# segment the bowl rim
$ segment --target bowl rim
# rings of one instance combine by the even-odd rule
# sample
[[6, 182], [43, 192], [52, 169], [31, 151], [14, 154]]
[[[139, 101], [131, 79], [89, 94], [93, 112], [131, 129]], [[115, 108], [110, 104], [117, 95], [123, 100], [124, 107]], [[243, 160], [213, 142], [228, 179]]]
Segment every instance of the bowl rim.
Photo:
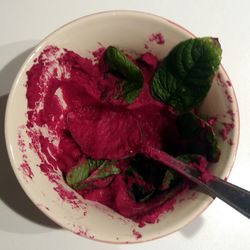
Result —
[[[49, 38], [59, 31], [67, 27], [76, 22], [93, 17], [97, 17], [105, 15], [134, 15], [144, 17], [151, 19], [153, 18], [158, 21], [163, 21], [167, 22], [172, 25], [174, 29], [178, 29], [182, 32], [186, 32], [192, 37], [196, 37], [194, 34], [184, 27], [173, 21], [161, 16], [147, 12], [143, 11], [131, 10], [109, 10], [105, 11], [102, 11], [82, 16], [71, 21], [63, 25], [56, 29], [40, 41], [35, 47], [29, 54], [26, 59], [23, 63], [18, 72], [13, 82], [11, 89], [9, 93], [6, 107], [5, 112], [5, 116], [4, 129], [6, 146], [11, 165], [17, 179], [22, 188], [26, 194], [35, 206], [48, 217], [57, 224], [63, 228], [67, 229], [75, 234], [76, 233], [71, 226], [65, 225], [58, 219], [50, 215], [47, 210], [41, 207], [36, 205], [34, 196], [29, 192], [29, 188], [25, 185], [19, 173], [18, 173], [10, 140], [9, 135], [9, 131], [8, 122], [11, 108], [11, 104], [13, 100], [13, 96], [16, 88], [19, 83], [19, 79], [26, 67], [26, 65], [32, 58], [35, 53], [40, 50]], [[147, 239], [121, 242], [121, 241], [104, 240], [95, 238], [92, 239], [99, 242], [118, 244], [129, 244], [140, 243], [158, 239], [166, 236], [178, 231], [187, 225], [202, 214], [211, 204], [215, 200], [208, 196], [206, 203], [197, 213], [193, 215], [181, 225], [171, 232], [163, 233], [160, 236], [150, 237]], [[237, 118], [235, 124], [235, 143], [234, 151], [230, 153], [232, 154], [231, 164], [228, 168], [228, 171], [226, 175], [226, 179], [230, 174], [234, 164], [238, 148], [239, 143], [240, 131], [240, 115], [238, 103], [233, 85], [232, 84], [230, 94], [232, 94], [234, 102], [235, 110], [237, 110]], [[225, 76], [231, 81], [224, 67], [220, 64], [220, 69]], [[90, 239], [88, 236], [81, 236], [85, 238]]]

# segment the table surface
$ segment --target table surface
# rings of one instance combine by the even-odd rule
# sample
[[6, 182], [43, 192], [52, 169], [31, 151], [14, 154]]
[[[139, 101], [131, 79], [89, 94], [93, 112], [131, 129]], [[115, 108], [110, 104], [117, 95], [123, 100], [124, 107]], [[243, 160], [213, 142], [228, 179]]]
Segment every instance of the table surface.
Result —
[[150, 242], [132, 245], [113, 245], [96, 242], [79, 237], [59, 227], [43, 215], [30, 201], [19, 186], [11, 168], [6, 151], [4, 137], [4, 114], [7, 98], [14, 78], [22, 63], [35, 45], [48, 34], [60, 26], [78, 17], [105, 10], [124, 9], [146, 11], [168, 18], [184, 26], [198, 36], [214, 36], [219, 37], [223, 50], [223, 56], [222, 63], [228, 71], [237, 95], [241, 117], [241, 134], [237, 157], [229, 181], [250, 190], [250, 149], [249, 145], [250, 137], [249, 129], [250, 119], [250, 107], [249, 103], [250, 85], [250, 16], [249, 12], [250, 6], [250, 1], [246, 0], [231, 1], [217, 0], [191, 0], [187, 1], [177, 0], [160, 0], [156, 1], [148, 0], [107, 0], [103, 1], [89, 0], [62, 1], [58, 0], [51, 1], [47, 0], [39, 1], [25, 0], [21, 1], [15, 0], [0, 0], [0, 150], [0, 242], [2, 250], [17, 249], [33, 250], [68, 249], [109, 249], [113, 250], [124, 249], [142, 249], [146, 250], [153, 249], [183, 249], [187, 250], [226, 249], [250, 249], [249, 220], [216, 198], [213, 203], [202, 215], [178, 232], [164, 238]]

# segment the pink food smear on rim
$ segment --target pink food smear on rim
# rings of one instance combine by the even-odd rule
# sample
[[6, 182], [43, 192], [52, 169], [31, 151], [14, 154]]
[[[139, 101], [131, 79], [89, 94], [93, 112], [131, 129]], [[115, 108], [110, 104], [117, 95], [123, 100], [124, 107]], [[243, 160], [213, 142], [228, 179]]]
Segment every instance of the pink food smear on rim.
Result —
[[165, 40], [164, 36], [160, 33], [154, 33], [149, 37], [149, 41], [152, 42], [154, 42], [160, 45], [161, 45], [165, 44]]
[[69, 203], [74, 207], [80, 207], [81, 202], [72, 192], [64, 188], [62, 184], [61, 172], [58, 166], [56, 157], [58, 153], [58, 137], [63, 134], [63, 126], [64, 122], [62, 118], [63, 112], [65, 107], [59, 98], [60, 92], [55, 93], [58, 89], [59, 80], [63, 79], [67, 80], [71, 65], [66, 63], [61, 59], [66, 52], [59, 49], [57, 47], [49, 46], [41, 53], [36, 62], [27, 73], [28, 80], [27, 83], [27, 87], [28, 113], [27, 111], [28, 120], [26, 126], [26, 133], [32, 141], [29, 145], [32, 150], [36, 152], [39, 157], [41, 162], [39, 165], [41, 171], [47, 176], [49, 180], [55, 184], [54, 188], [62, 199]]
[[93, 56], [95, 61], [99, 61], [101, 59], [106, 48], [102, 46], [103, 47], [98, 48], [98, 49], [91, 52], [91, 53]]
[[228, 85], [227, 81], [224, 81], [223, 79], [223, 75], [222, 77], [221, 73], [217, 73], [216, 77], [218, 81], [217, 82], [218, 85], [226, 89], [227, 89], [229, 85]]
[[27, 160], [28, 159], [26, 151], [26, 145], [22, 134], [25, 128], [24, 126], [20, 126], [18, 129], [18, 145], [19, 149], [22, 153], [22, 157], [23, 161], [20, 165], [19, 169], [23, 172], [23, 176], [25, 177], [27, 176], [30, 180], [34, 176], [33, 171], [32, 171], [30, 166]]
[[232, 85], [231, 81], [227, 80], [226, 82], [229, 87], [232, 87]]
[[142, 234], [136, 230], [134, 229], [133, 228], [132, 232], [134, 236], [137, 240], [141, 238], [142, 236]]
[[72, 207], [74, 207], [78, 208], [79, 206], [80, 205], [76, 202], [77, 198], [74, 192], [69, 190], [67, 190], [61, 185], [56, 186], [58, 187], [54, 187], [54, 190], [57, 191], [57, 192], [64, 201], [71, 201], [71, 205], [75, 205]]
[[76, 234], [80, 236], [87, 237], [91, 239], [95, 239], [95, 236], [94, 235], [90, 235], [88, 231], [89, 230], [85, 230], [78, 228], [76, 228], [75, 231]]
[[[230, 122], [221, 122], [222, 128], [220, 129], [219, 134], [223, 140], [223, 141], [227, 141], [227, 143], [231, 146], [234, 144], [233, 141], [229, 136], [232, 130], [234, 129], [235, 125], [235, 119], [236, 113], [230, 108], [229, 108], [226, 114], [223, 115], [224, 118], [228, 118], [232, 121]], [[222, 75], [219, 73], [217, 74], [218, 84], [224, 88], [224, 93], [227, 99], [229, 104], [233, 103], [233, 98], [230, 94], [228, 88], [232, 87], [232, 84], [230, 80], [223, 80]]]
[[224, 141], [227, 140], [230, 133], [234, 128], [235, 124], [234, 126], [234, 123], [230, 123], [224, 122], [222, 124], [223, 128], [220, 130], [220, 134], [222, 138]]
[[231, 138], [228, 140], [228, 144], [231, 146], [235, 145], [234, 144], [233, 140]]
[[[141, 56], [141, 60], [137, 62], [144, 75], [144, 86], [140, 94], [133, 104], [128, 105], [123, 99], [119, 98], [120, 91], [116, 76], [109, 73], [102, 59], [104, 48], [102, 47], [92, 53], [94, 60], [82, 57], [72, 51], [49, 46], [41, 54], [35, 63], [27, 73], [28, 81], [27, 80], [28, 120], [25, 131], [31, 140], [31, 147], [37, 154], [41, 161], [39, 168], [55, 185], [54, 189], [64, 201], [69, 202], [73, 208], [83, 206], [73, 191], [66, 189], [63, 185], [62, 175], [66, 174], [80, 162], [84, 162], [89, 156], [95, 159], [118, 159], [125, 155], [132, 156], [140, 150], [142, 140], [141, 131], [143, 131], [143, 139], [153, 147], [161, 148], [167, 143], [163, 138], [173, 138], [176, 132], [174, 127], [176, 116], [174, 111], [152, 98], [150, 91], [150, 82], [159, 62], [155, 56], [148, 52]], [[160, 214], [173, 210], [176, 202], [175, 196], [182, 191], [184, 187], [179, 187], [170, 198], [158, 199], [146, 202], [136, 202], [131, 196], [128, 190], [128, 183], [122, 174], [110, 177], [107, 182], [95, 183], [99, 188], [78, 191], [84, 198], [102, 203], [116, 211], [125, 217], [130, 218], [142, 225], [157, 222]], [[127, 166], [126, 160], [120, 160], [118, 166], [123, 174]], [[164, 44], [164, 38], [158, 32], [153, 40], [160, 44]], [[209, 178], [203, 168], [201, 179], [207, 182]], [[165, 131], [172, 131], [170, 135], [165, 135]], [[109, 141], [113, 141], [112, 146]]]
[[28, 162], [24, 160], [24, 161], [20, 166], [20, 167], [22, 170], [25, 176], [28, 176], [31, 180], [34, 175], [28, 163], [26, 163]]
[[210, 126], [214, 127], [218, 120], [218, 117], [209, 117], [209, 120], [208, 118], [207, 122]]
[[224, 92], [228, 101], [231, 103], [233, 102], [233, 98], [232, 97], [229, 93], [228, 90], [224, 90], [226, 91]]
[[234, 110], [229, 109], [227, 112], [228, 116], [229, 115], [232, 122], [233, 124], [235, 121], [235, 114], [236, 116], [235, 112], [232, 111]]

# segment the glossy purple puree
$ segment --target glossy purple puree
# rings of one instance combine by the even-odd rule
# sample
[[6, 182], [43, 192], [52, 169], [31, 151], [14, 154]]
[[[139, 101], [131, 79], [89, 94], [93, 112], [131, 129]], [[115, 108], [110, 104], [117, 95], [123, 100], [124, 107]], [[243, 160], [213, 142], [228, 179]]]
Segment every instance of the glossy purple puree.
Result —
[[[108, 177], [103, 180], [96, 181], [95, 188], [83, 190], [77, 190], [84, 198], [99, 202], [108, 206], [124, 216], [139, 221], [142, 225], [146, 222], [152, 223], [156, 222], [160, 214], [166, 211], [172, 210], [175, 202], [175, 195], [184, 188], [180, 185], [172, 190], [169, 195], [162, 194], [147, 201], [136, 201], [128, 189], [136, 183], [142, 185], [146, 191], [151, 190], [153, 183], [157, 183], [157, 177], [151, 181], [152, 176], [149, 171], [147, 178], [150, 179], [149, 183], [136, 177], [126, 177], [125, 173], [130, 163], [126, 160], [141, 152], [141, 147], [146, 144], [154, 148], [162, 150], [168, 148], [172, 142], [176, 143], [179, 139], [175, 123], [176, 117], [175, 113], [165, 105], [153, 99], [150, 90], [151, 80], [158, 64], [157, 58], [150, 53], [145, 53], [135, 62], [142, 71], [144, 78], [143, 88], [139, 95], [133, 103], [129, 104], [122, 98], [117, 77], [109, 72], [102, 56], [104, 49], [99, 49], [97, 53], [93, 53], [97, 60], [92, 60], [82, 57], [71, 51], [59, 49], [55, 47], [47, 47], [42, 53], [27, 73], [28, 78], [27, 83], [28, 116], [27, 129], [35, 150], [41, 159], [40, 169], [54, 182], [57, 178], [51, 174], [59, 168], [65, 175], [80, 162], [84, 163], [89, 157], [96, 160], [101, 159], [118, 160], [117, 166], [120, 170], [119, 174]], [[160, 166], [158, 171], [164, 173], [164, 167]], [[156, 167], [151, 166], [149, 170], [154, 172]]]

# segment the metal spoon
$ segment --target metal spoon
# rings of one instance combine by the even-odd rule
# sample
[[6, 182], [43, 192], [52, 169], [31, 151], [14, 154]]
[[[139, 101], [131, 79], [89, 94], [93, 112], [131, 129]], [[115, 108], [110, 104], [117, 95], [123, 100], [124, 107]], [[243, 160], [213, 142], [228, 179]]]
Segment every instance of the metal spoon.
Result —
[[142, 153], [153, 159], [162, 163], [167, 166], [172, 168], [198, 185], [207, 191], [207, 193], [213, 197], [217, 197], [219, 198], [232, 207], [250, 219], [250, 192], [232, 184], [221, 179], [215, 176], [211, 175], [212, 179], [205, 183], [200, 180], [198, 176], [201, 176], [201, 172], [197, 169], [190, 167], [189, 165], [177, 160], [173, 157], [165, 152], [159, 150], [149, 146], [144, 146], [142, 149]]

